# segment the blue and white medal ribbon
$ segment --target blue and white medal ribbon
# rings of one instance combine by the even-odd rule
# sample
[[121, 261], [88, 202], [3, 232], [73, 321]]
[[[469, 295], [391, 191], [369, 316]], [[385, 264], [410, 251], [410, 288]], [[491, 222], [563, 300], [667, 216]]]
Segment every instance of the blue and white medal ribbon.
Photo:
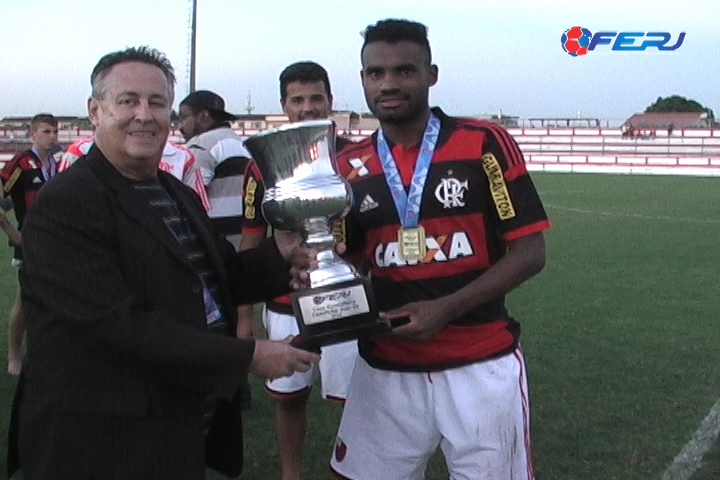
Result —
[[425, 233], [423, 227], [419, 225], [419, 216], [423, 191], [440, 130], [440, 120], [431, 113], [423, 137], [422, 143], [419, 150], [414, 172], [408, 193], [405, 189], [396, 164], [381, 128], [378, 132], [377, 139], [378, 154], [396, 209], [401, 227], [398, 233], [398, 239], [401, 255], [405, 261], [420, 261], [426, 254]]

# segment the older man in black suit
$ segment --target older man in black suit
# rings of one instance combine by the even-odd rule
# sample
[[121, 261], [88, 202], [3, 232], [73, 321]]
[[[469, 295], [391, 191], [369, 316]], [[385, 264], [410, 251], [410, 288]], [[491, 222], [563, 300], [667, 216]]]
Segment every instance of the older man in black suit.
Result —
[[236, 305], [271, 298], [290, 289], [289, 261], [297, 268], [308, 267], [313, 252], [297, 249], [298, 239], [292, 235], [278, 235], [254, 250], [239, 253], [214, 233], [196, 193], [157, 168], [169, 132], [174, 76], [170, 63], [161, 53], [143, 46], [104, 56], [92, 72], [92, 95], [87, 104], [95, 132], [95, 147], [72, 168], [47, 184], [27, 218], [24, 228], [25, 268], [23, 305], [27, 313], [28, 351], [14, 405], [8, 464], [10, 473], [20, 465], [26, 479], [202, 479], [206, 465], [234, 477], [242, 467], [242, 433], [237, 393], [247, 370], [271, 379], [307, 369], [320, 357], [292, 347], [288, 343], [234, 338]]

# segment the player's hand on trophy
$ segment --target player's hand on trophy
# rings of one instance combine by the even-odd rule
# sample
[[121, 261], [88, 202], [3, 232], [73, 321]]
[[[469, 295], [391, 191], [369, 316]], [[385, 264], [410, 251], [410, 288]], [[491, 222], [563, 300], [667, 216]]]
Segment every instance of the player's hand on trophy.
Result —
[[317, 251], [301, 245], [302, 237], [298, 233], [290, 231], [276, 230], [273, 235], [277, 246], [281, 254], [290, 264], [290, 273], [291, 277], [290, 286], [294, 289], [298, 289], [307, 277], [304, 271], [313, 268], [317, 268]]
[[254, 354], [250, 366], [250, 371], [259, 376], [269, 379], [273, 379], [292, 375], [295, 372], [304, 372], [308, 370], [320, 360], [320, 355], [293, 347], [290, 344], [292, 337], [289, 337], [283, 341], [261, 340], [256, 340]]
[[450, 310], [444, 300], [441, 298], [436, 300], [413, 302], [387, 312], [380, 313], [381, 318], [390, 321], [393, 327], [392, 334], [395, 336], [414, 341], [427, 341], [444, 327], [451, 319], [448, 312]]
[[[300, 235], [294, 232], [277, 230], [274, 235], [276, 243], [280, 252], [289, 262], [291, 266], [290, 273], [292, 279], [290, 284], [293, 289], [299, 289], [306, 283], [309, 277], [307, 271], [318, 268], [318, 263], [317, 259], [318, 251], [302, 244]], [[345, 243], [337, 243], [334, 248], [338, 254], [344, 253], [346, 249]]]
[[278, 249], [282, 256], [288, 261], [292, 261], [291, 257], [294, 251], [301, 246], [302, 238], [300, 234], [292, 231], [280, 230], [275, 230], [273, 235]]
[[[290, 261], [291, 265], [290, 274], [292, 278], [290, 285], [295, 291], [307, 285], [309, 278], [308, 270], [318, 268], [317, 255], [317, 250], [304, 247], [301, 246], [292, 251]], [[338, 254], [344, 253], [346, 249], [345, 243], [337, 243], [334, 248]]]

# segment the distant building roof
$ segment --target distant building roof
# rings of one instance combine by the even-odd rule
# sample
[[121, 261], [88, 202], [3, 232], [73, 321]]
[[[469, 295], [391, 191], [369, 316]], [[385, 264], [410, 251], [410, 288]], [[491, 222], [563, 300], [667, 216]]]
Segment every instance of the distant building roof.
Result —
[[623, 125], [631, 124], [634, 128], [668, 128], [671, 124], [676, 128], [680, 129], [691, 128], [708, 128], [710, 124], [707, 114], [703, 112], [668, 112], [666, 113], [636, 113], [625, 121]]
[[[11, 116], [9, 117], [5, 117], [0, 120], [0, 123], [21, 122], [30, 122], [34, 116]], [[79, 119], [81, 117], [73, 116], [57, 116], [56, 114], [55, 119], [61, 122], [74, 121]]]
[[576, 127], [600, 127], [600, 120], [596, 118], [573, 117], [556, 118], [550, 117], [546, 118], [528, 118], [529, 126], [534, 127], [538, 126], [543, 127], [565, 127], [569, 128]]
[[501, 114], [483, 114], [473, 115], [467, 116], [475, 119], [487, 121], [499, 124], [508, 127], [517, 127], [519, 124], [519, 116], [510, 115], [499, 113]]

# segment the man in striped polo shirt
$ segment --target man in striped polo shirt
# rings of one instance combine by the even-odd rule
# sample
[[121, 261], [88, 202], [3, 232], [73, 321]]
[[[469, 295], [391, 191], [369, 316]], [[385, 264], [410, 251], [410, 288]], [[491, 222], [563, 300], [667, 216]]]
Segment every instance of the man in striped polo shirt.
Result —
[[243, 211], [242, 192], [244, 174], [250, 155], [244, 147], [242, 139], [231, 128], [229, 123], [237, 117], [225, 111], [225, 101], [213, 91], [201, 90], [191, 93], [179, 104], [180, 130], [187, 142], [186, 146], [194, 155], [207, 191], [210, 207], [208, 213], [217, 232], [221, 234], [238, 250], [241, 236]]

